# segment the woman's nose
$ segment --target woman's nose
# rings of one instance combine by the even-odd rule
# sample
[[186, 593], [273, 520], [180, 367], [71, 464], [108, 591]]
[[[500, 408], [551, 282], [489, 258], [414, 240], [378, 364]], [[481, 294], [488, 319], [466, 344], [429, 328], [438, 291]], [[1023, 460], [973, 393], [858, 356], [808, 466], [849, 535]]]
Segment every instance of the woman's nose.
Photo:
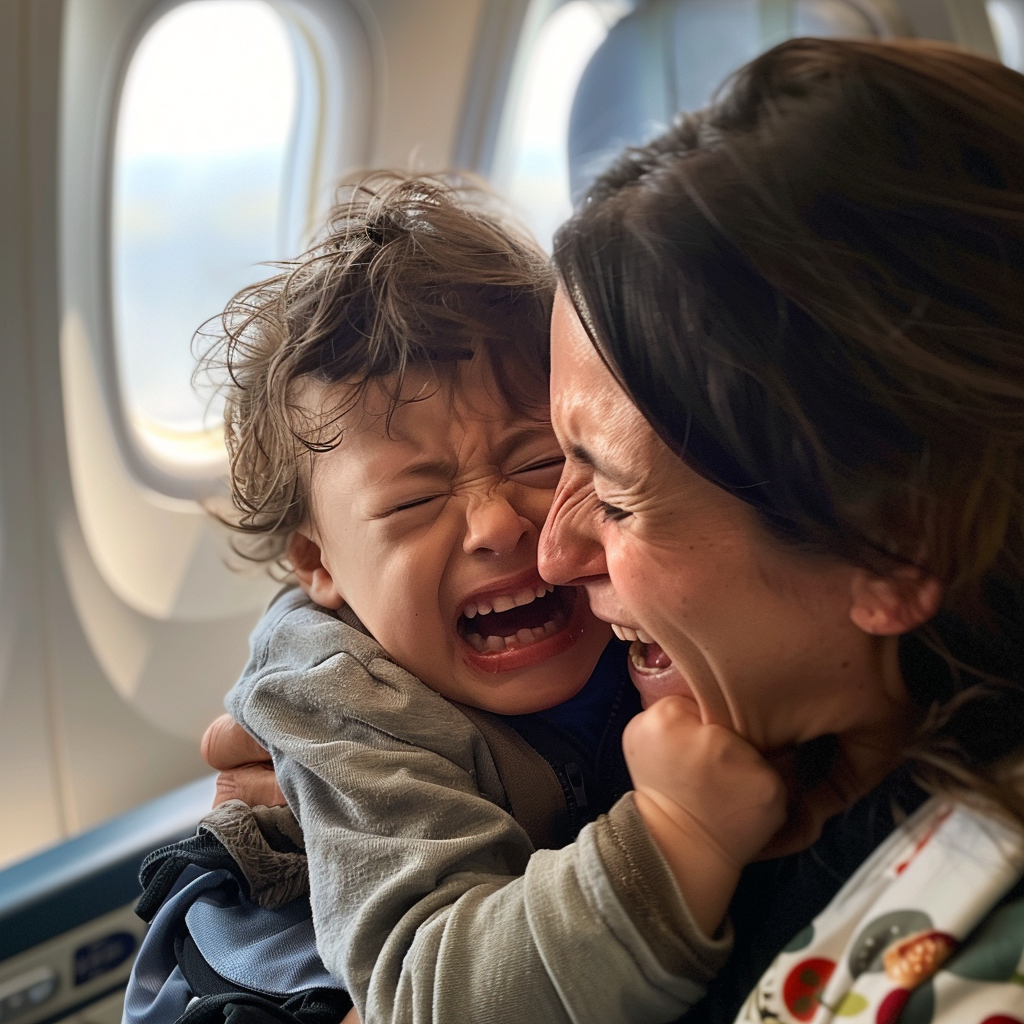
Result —
[[504, 555], [514, 551], [523, 536], [535, 528], [530, 520], [520, 515], [503, 495], [494, 494], [471, 500], [467, 513], [467, 529], [464, 542], [464, 549], [468, 554], [487, 552]]
[[607, 574], [604, 550], [594, 529], [593, 517], [585, 506], [582, 489], [576, 485], [566, 469], [563, 474], [540, 536], [538, 552], [538, 566], [540, 574], [547, 582], [558, 585], [579, 584]]

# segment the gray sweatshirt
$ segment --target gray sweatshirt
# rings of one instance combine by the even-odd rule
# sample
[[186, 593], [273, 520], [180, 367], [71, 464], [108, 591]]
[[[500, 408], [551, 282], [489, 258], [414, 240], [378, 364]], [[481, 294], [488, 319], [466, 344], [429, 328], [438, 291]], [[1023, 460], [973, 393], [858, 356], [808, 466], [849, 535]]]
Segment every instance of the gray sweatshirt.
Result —
[[676, 1020], [701, 994], [730, 951], [730, 936], [708, 940], [693, 921], [659, 852], [642, 825], [629, 794], [561, 850], [538, 849], [561, 792], [548, 764], [498, 717], [449, 702], [395, 664], [349, 613], [343, 621], [293, 589], [275, 601], [253, 635], [251, 661], [227, 699], [228, 711], [272, 753], [279, 782], [305, 833], [313, 917], [319, 950], [327, 968], [347, 986], [364, 1024], [561, 1021], [635, 1024]]

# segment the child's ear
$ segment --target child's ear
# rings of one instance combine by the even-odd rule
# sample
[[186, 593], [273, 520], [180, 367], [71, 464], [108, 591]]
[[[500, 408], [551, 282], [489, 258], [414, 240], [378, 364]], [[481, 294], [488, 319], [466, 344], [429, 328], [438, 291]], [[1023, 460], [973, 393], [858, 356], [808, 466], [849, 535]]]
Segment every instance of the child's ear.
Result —
[[897, 636], [907, 633], [931, 619], [937, 612], [943, 596], [944, 587], [937, 579], [916, 566], [902, 565], [886, 575], [876, 575], [864, 569], [855, 570], [852, 582], [852, 602], [849, 615], [853, 623], [865, 633], [880, 636]]
[[345, 603], [328, 568], [323, 564], [320, 546], [306, 534], [296, 531], [292, 535], [288, 545], [287, 554], [301, 588], [312, 600], [323, 607], [336, 610], [342, 607]]

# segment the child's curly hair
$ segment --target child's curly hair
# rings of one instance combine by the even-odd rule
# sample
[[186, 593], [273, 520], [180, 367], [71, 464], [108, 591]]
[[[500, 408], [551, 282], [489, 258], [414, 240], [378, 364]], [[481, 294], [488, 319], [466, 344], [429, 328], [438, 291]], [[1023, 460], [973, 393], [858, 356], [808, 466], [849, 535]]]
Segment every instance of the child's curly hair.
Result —
[[[340, 444], [339, 418], [358, 403], [370, 381], [385, 388], [392, 414], [399, 404], [407, 368], [427, 362], [438, 376], [453, 375], [459, 363], [481, 350], [491, 363], [499, 390], [512, 409], [546, 418], [546, 381], [548, 373], [548, 325], [555, 279], [545, 255], [529, 238], [505, 221], [494, 196], [480, 183], [455, 176], [407, 176], [379, 170], [342, 189], [322, 239], [298, 259], [281, 264], [281, 273], [241, 290], [197, 336], [208, 343], [195, 374], [212, 378], [225, 398], [224, 420], [234, 515], [222, 518], [241, 534], [234, 547], [246, 559], [287, 567], [285, 552], [291, 533], [308, 519], [308, 472], [303, 472], [303, 458]], [[337, 406], [318, 415], [301, 406], [300, 396], [307, 382], [346, 384]]]

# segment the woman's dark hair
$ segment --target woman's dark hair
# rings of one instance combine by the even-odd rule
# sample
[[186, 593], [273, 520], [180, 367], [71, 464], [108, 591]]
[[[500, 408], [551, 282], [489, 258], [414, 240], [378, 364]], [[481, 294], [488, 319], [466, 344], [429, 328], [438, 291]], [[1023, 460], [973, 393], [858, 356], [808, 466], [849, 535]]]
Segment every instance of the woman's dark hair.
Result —
[[1024, 820], [1016, 776], [1024, 742], [1024, 77], [992, 61], [937, 43], [796, 39], [776, 47], [738, 72], [714, 106], [680, 121], [646, 147], [629, 150], [593, 184], [580, 210], [555, 237], [555, 265], [590, 337], [627, 392], [669, 445], [696, 470], [754, 506], [776, 537], [885, 573], [900, 564], [916, 564], [943, 582], [946, 597], [937, 617], [901, 642], [901, 657], [910, 691], [931, 710], [912, 753], [922, 780], [935, 788], [965, 788], [995, 797]]

